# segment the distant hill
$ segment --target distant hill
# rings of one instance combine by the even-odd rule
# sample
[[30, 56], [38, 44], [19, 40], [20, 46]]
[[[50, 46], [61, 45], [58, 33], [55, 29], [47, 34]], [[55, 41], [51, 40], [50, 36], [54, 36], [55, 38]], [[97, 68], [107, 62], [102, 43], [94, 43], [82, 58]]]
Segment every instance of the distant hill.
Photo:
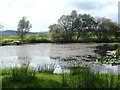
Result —
[[[16, 35], [16, 31], [14, 30], [4, 30], [6, 31], [2, 31], [2, 35], [5, 36], [15, 36]], [[26, 35], [33, 35], [40, 34], [42, 32], [30, 32]], [[48, 33], [50, 32], [46, 32], [44, 33]]]
[[12, 30], [5, 30], [7, 31], [2, 31], [2, 35], [5, 36], [14, 36], [16, 33], [16, 31]]

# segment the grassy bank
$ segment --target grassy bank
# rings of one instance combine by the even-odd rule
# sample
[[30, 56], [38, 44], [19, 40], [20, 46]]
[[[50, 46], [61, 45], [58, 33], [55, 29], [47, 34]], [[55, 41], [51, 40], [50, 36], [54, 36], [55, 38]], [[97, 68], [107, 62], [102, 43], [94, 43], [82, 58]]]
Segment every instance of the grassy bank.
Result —
[[[73, 37], [73, 40], [69, 41], [61, 40], [52, 40], [52, 37], [50, 33], [49, 34], [41, 33], [42, 34], [30, 35], [26, 35], [24, 39], [24, 43], [23, 44], [38, 43], [87, 43], [91, 42], [100, 43], [107, 43], [120, 42], [120, 39], [119, 38], [117, 39], [113, 37], [106, 39], [98, 39], [97, 37], [85, 38], [79, 38], [79, 40], [76, 40], [76, 37]], [[20, 38], [16, 36], [3, 36], [2, 39], [2, 45], [17, 45], [14, 43], [12, 43], [12, 41], [17, 40], [21, 41], [20, 40]]]
[[95, 74], [91, 72], [90, 71], [89, 69], [85, 68], [72, 68], [70, 73], [58, 74], [53, 74], [52, 71], [40, 72], [35, 71], [30, 68], [27, 66], [22, 66], [24, 67], [16, 68], [9, 68], [1, 69], [2, 74], [1, 79], [2, 77], [2, 87], [5, 88], [120, 88], [120, 75], [106, 74]]
[[[51, 42], [50, 39], [50, 34], [45, 34], [44, 37], [38, 34], [36, 35], [26, 35], [24, 40], [23, 44], [38, 43], [44, 43]], [[12, 41], [16, 41], [17, 40], [21, 41], [19, 37], [15, 36], [3, 36], [2, 39], [2, 43], [3, 47], [5, 45], [18, 45], [16, 43], [12, 43]]]

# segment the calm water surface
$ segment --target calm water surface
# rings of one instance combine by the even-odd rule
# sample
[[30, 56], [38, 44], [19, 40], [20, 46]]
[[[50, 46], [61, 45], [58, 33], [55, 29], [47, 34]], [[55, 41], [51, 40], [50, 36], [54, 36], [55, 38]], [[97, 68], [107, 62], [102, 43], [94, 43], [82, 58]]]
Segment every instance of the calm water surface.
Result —
[[[60, 68], [63, 67], [69, 67], [77, 65], [88, 64], [94, 64], [94, 61], [88, 62], [83, 61], [84, 56], [90, 55], [96, 57], [97, 57], [97, 53], [96, 55], [94, 51], [96, 49], [92, 48], [89, 48], [89, 46], [94, 45], [98, 45], [100, 44], [93, 43], [89, 44], [87, 43], [77, 44], [79, 43], [67, 44], [56, 44], [46, 43], [42, 43], [40, 44], [27, 45], [15, 46], [4, 46], [0, 47], [0, 67], [4, 68], [5, 67], [11, 67], [20, 66], [24, 64], [28, 64], [29, 62], [29, 65], [35, 68], [42, 67], [49, 66], [49, 68], [53, 68], [54, 69], [58, 72], [59, 72]], [[59, 59], [66, 58], [68, 57], [73, 57], [77, 58], [77, 61], [73, 60], [69, 61], [63, 61]], [[91, 68], [96, 72], [105, 66], [95, 66]], [[69, 72], [69, 70], [65, 70], [68, 72]], [[117, 68], [117, 66], [113, 66], [115, 67]], [[58, 68], [59, 70], [56, 70]], [[98, 69], [98, 70], [96, 69], [97, 67]], [[114, 69], [117, 70], [119, 70], [118, 69]], [[75, 57], [78, 56], [80, 57]], [[110, 67], [111, 69], [111, 66]]]

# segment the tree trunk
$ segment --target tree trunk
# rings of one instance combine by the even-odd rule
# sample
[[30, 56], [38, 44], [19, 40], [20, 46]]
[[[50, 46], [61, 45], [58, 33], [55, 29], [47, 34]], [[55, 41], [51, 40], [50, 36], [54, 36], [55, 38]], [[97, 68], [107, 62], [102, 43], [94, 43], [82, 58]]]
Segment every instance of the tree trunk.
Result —
[[78, 32], [77, 38], [77, 42], [80, 37], [80, 32]]

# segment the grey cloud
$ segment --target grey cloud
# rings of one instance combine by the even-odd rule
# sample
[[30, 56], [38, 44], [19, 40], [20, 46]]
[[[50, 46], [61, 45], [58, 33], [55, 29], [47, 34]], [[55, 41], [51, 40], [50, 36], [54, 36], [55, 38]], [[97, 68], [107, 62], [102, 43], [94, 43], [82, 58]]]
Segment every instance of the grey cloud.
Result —
[[72, 2], [68, 5], [75, 7], [79, 9], [86, 10], [92, 10], [101, 9], [105, 6], [112, 4], [111, 2], [106, 3], [94, 2]]

